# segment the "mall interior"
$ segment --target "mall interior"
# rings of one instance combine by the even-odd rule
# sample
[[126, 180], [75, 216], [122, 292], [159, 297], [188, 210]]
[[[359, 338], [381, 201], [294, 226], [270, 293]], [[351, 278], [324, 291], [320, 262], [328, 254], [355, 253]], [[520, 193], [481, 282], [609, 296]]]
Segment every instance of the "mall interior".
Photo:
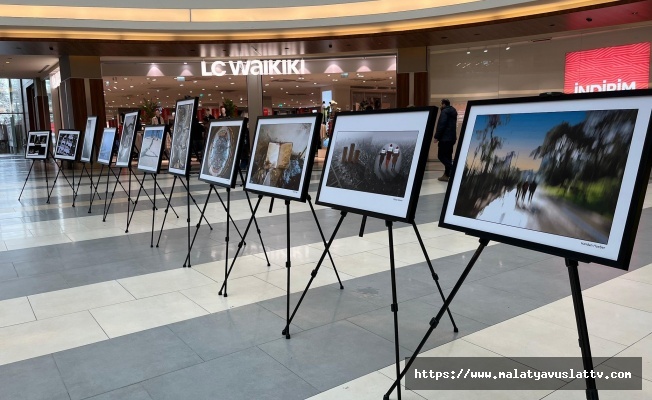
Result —
[[[649, 127], [642, 130], [640, 171], [628, 170], [635, 189], [629, 218], [612, 210], [608, 217], [624, 230], [623, 246], [632, 252], [618, 268], [583, 258], [571, 265], [566, 251], [439, 226], [459, 174], [443, 182], [438, 142], [431, 140], [442, 98], [458, 111], [455, 123], [460, 149], [469, 107], [484, 100], [535, 98], [566, 104], [586, 93], [610, 97], [609, 108], [632, 102], [624, 92], [642, 92], [641, 110], [649, 106], [652, 1], [568, 0], [484, 1], [296, 0], [225, 2], [159, 0], [148, 4], [120, 0], [31, 0], [0, 3], [0, 400], [327, 399], [599, 399], [652, 399], [652, 246], [652, 194], [649, 199]], [[360, 200], [347, 208], [320, 201], [331, 181], [325, 178], [338, 154], [328, 146], [346, 118], [396, 116], [394, 126], [360, 125], [358, 130], [374, 135], [411, 126], [410, 116], [430, 112], [417, 168], [410, 171], [411, 217], [393, 218], [372, 210], [374, 201]], [[397, 376], [413, 354], [420, 360], [455, 360], [469, 372], [483, 359], [501, 360], [512, 371], [560, 369], [562, 364], [546, 363], [546, 357], [573, 357], [569, 365], [605, 373], [626, 371], [617, 360], [632, 356], [638, 364], [626, 385], [610, 391], [604, 384], [575, 376], [513, 386], [508, 382], [488, 387], [415, 384], [409, 369], [397, 385]], [[252, 183], [260, 126], [294, 119], [312, 121], [313, 143], [307, 147], [299, 197], [283, 197], [244, 188]], [[229, 122], [241, 128], [243, 148], [230, 176], [232, 188], [198, 178], [215, 156], [210, 127]], [[535, 192], [530, 184], [530, 201], [515, 199], [518, 211], [548, 216], [547, 225], [595, 228], [602, 220], [580, 221], [565, 200], [551, 206], [553, 186]], [[177, 111], [185, 100], [202, 134], [192, 139], [183, 175], [175, 174], [174, 141], [185, 123]], [[140, 168], [148, 135], [159, 127], [163, 140], [155, 173]], [[123, 166], [112, 157], [135, 112], [134, 149]], [[108, 163], [101, 162], [106, 132], [117, 135], [108, 139]], [[89, 154], [63, 155], [88, 143]], [[271, 160], [272, 143], [260, 163]], [[512, 145], [505, 139], [490, 152]], [[96, 125], [87, 135], [89, 116]], [[269, 172], [259, 185], [269, 185]]]

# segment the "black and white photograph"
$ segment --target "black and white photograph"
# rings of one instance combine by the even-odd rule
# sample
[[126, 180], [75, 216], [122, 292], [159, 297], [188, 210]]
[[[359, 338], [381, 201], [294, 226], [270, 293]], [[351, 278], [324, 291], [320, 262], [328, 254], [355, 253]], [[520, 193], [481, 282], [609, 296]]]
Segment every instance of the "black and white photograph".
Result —
[[141, 149], [138, 161], [138, 169], [144, 171], [154, 173], [159, 173], [162, 159], [162, 152], [165, 142], [165, 126], [147, 126], [144, 130]]
[[394, 220], [408, 221], [413, 217], [432, 135], [434, 121], [437, 108], [430, 107], [387, 111], [351, 112], [337, 113], [317, 197], [317, 203], [358, 213]]
[[169, 172], [175, 175], [186, 176], [190, 171], [191, 131], [193, 122], [193, 118], [196, 112], [198, 99], [196, 98], [177, 101], [173, 133], [170, 152]]
[[102, 138], [98, 155], [97, 161], [101, 164], [106, 165], [110, 165], [112, 161], [113, 153], [114, 142], [117, 129], [115, 128], [105, 128], [103, 132]]
[[616, 259], [619, 252], [624, 228], [632, 203], [632, 195], [641, 160], [640, 152], [648, 129], [652, 99], [624, 97], [616, 99], [597, 99], [547, 101], [536, 104], [527, 102], [505, 105], [472, 105], [460, 147], [454, 182], [443, 223], [454, 223], [507, 236], [579, 252]]
[[97, 123], [97, 116], [88, 116], [84, 132], [82, 150], [80, 158], [80, 162], [91, 162], [92, 153], [94, 142]]
[[242, 132], [243, 120], [226, 120], [211, 122], [206, 137], [206, 143], [203, 161], [199, 177], [199, 179], [224, 187], [234, 187], [235, 183], [237, 165]]
[[77, 149], [79, 141], [80, 135], [80, 131], [66, 130], [59, 130], [55, 151], [54, 155], [55, 159], [68, 160], [74, 161], [76, 159]]
[[118, 167], [128, 167], [131, 163], [133, 147], [137, 128], [140, 126], [138, 118], [139, 118], [139, 112], [131, 112], [126, 114], [125, 114], [121, 137], [115, 165]]
[[28, 134], [28, 142], [26, 148], [26, 153], [25, 157], [28, 159], [47, 159], [48, 155], [49, 146], [49, 142], [51, 133], [50, 131], [30, 131]]
[[245, 186], [248, 190], [282, 198], [304, 201], [307, 194], [307, 182], [309, 178], [315, 151], [315, 138], [318, 137], [321, 114], [313, 114], [306, 116], [299, 115], [289, 116], [262, 117], [258, 120], [252, 155]]

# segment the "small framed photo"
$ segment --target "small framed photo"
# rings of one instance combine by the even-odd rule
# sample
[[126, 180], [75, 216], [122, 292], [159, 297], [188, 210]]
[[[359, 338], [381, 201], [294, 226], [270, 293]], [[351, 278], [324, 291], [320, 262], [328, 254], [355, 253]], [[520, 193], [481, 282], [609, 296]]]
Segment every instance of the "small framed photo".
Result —
[[129, 167], [131, 163], [133, 148], [135, 141], [135, 136], [140, 128], [139, 111], [127, 113], [125, 115], [119, 147], [115, 165], [118, 167]]
[[165, 142], [165, 126], [159, 125], [145, 127], [138, 163], [138, 169], [142, 171], [158, 174], [160, 172], [162, 157], [162, 152]]
[[50, 141], [51, 131], [30, 131], [28, 134], [28, 142], [26, 148], [25, 159], [47, 159], [49, 154], [49, 145]]
[[174, 175], [181, 176], [187, 176], [190, 172], [191, 142], [191, 133], [193, 118], [197, 112], [198, 98], [195, 98], [177, 101], [170, 154], [169, 172]]
[[112, 161], [114, 143], [117, 130], [117, 128], [105, 128], [103, 132], [102, 138], [99, 151], [97, 160], [99, 164], [110, 166]]
[[75, 161], [79, 142], [80, 135], [80, 131], [70, 130], [59, 130], [54, 156], [55, 159], [68, 160]]
[[278, 198], [300, 201], [304, 203], [307, 197], [308, 186], [316, 148], [315, 144], [319, 137], [319, 130], [321, 122], [322, 113], [314, 114], [299, 114], [279, 116], [260, 117], [257, 122], [252, 155], [245, 184], [245, 189], [252, 192]]
[[431, 143], [437, 107], [426, 107], [362, 112], [341, 112], [336, 115], [317, 196], [317, 203], [339, 209], [392, 221], [413, 222], [429, 149]]
[[91, 162], [92, 154], [97, 124], [97, 116], [88, 116], [84, 132], [82, 150], [80, 160], [81, 162], [86, 163]]
[[221, 120], [211, 122], [206, 137], [206, 142], [203, 160], [199, 178], [204, 181], [221, 187], [234, 188], [237, 176], [237, 169], [242, 141], [243, 128], [245, 121], [241, 119], [234, 120]]
[[542, 97], [473, 101], [468, 103], [456, 156], [453, 177], [449, 184], [439, 225], [476, 236], [583, 262], [594, 262], [623, 269], [628, 268], [650, 172], [652, 90], [636, 90]]

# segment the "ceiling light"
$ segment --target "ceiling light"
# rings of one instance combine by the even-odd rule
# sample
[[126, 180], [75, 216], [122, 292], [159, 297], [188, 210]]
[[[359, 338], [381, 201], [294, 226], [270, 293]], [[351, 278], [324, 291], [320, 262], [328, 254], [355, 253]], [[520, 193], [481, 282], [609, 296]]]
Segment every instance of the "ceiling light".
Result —
[[234, 82], [229, 83], [232, 85], [233, 85], [236, 83]]
[[510, 50], [510, 48], [512, 47], [508, 46], [504, 49], [506, 50]]
[[184, 61], [184, 65], [187, 65], [189, 63], [185, 62]]
[[488, 49], [484, 49], [484, 51], [482, 52], [487, 53], [488, 51]]

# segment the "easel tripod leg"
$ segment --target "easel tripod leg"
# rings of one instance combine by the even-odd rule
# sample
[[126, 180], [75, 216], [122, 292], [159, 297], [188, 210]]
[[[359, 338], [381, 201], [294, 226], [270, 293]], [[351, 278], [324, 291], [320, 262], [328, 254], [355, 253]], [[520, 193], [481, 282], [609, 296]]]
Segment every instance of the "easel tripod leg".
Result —
[[252, 211], [252, 215], [249, 220], [244, 232], [242, 240], [238, 244], [238, 248], [229, 268], [228, 272], [226, 273], [225, 280], [218, 293], [218, 295], [222, 295], [223, 291], [226, 298], [227, 294], [226, 289], [228, 278], [233, 268], [241, 249], [243, 245], [249, 230], [255, 217], [255, 215], [263, 197], [264, 196], [260, 195], [256, 204], [256, 205]]
[[170, 194], [168, 198], [167, 199], [167, 205], [164, 212], [164, 216], [159, 234], [159, 235], [156, 246], [158, 249], [163, 230], [164, 229], [165, 223], [168, 213], [170, 207], [170, 203], [172, 199], [174, 190], [176, 183], [178, 177], [176, 175], [173, 180], [173, 184], [172, 185]]
[[[439, 282], [439, 278], [435, 271], [422, 239], [419, 231], [415, 222], [413, 220], [412, 224], [419, 243], [431, 273], [432, 277], [435, 282], [442, 301], [445, 301], [445, 296]], [[459, 331], [459, 330], [455, 322], [450, 309], [447, 308], [447, 312], [453, 326], [454, 333]]]
[[325, 249], [320, 258], [315, 269], [311, 273], [311, 277], [299, 300], [286, 324], [285, 328], [283, 329], [282, 334], [286, 334], [286, 332], [289, 332], [289, 327], [301, 304], [306, 295], [322, 264], [326, 256], [328, 250], [332, 244], [341, 225], [348, 212], [343, 211], [329, 240], [326, 245]]
[[290, 308], [290, 304], [291, 288], [290, 284], [291, 274], [291, 260], [290, 253], [291, 249], [290, 242], [290, 200], [285, 200], [286, 210], [286, 269], [287, 273], [286, 282], [287, 286], [286, 299], [286, 327], [288, 327], [285, 332], [285, 338], [290, 340], [291, 336], [289, 332]]
[[[324, 234], [318, 219], [313, 205], [311, 200], [311, 196], [308, 195], [307, 199], [313, 216], [317, 226], [324, 245], [328, 244], [327, 243]], [[340, 289], [344, 289], [341, 281], [336, 267], [332, 256], [329, 249], [327, 250], [329, 259], [330, 259], [332, 265], [339, 283]]]
[[[385, 222], [388, 229], [390, 264], [390, 270], [392, 294], [392, 299], [391, 310], [393, 314], [394, 328], [395, 365], [397, 381], [400, 381], [400, 356], [399, 337], [398, 314], [398, 306], [396, 285], [395, 266], [393, 235], [393, 222], [389, 220]], [[400, 385], [397, 385], [397, 395], [399, 400], [401, 399], [401, 389]]]
[[194, 243], [198, 234], [199, 229], [205, 212], [211, 195], [213, 190], [215, 190], [214, 186], [210, 185], [209, 191], [206, 198], [203, 208], [201, 211], [200, 217], [197, 224], [196, 225], [195, 234], [194, 232], [193, 238], [190, 245], [190, 248], [184, 261], [183, 267], [186, 267], [186, 264], [190, 262], [190, 251], [194, 245]]
[[[19, 202], [21, 198], [25, 187], [33, 169], [35, 161], [33, 159], [28, 173], [23, 186], [19, 195], [18, 200]], [[47, 191], [47, 186], [46, 189]]]
[[432, 333], [437, 327], [441, 318], [448, 308], [477, 260], [484, 249], [488, 245], [488, 240], [484, 239], [480, 239], [480, 244], [459, 278], [446, 300], [435, 317], [431, 319], [429, 328], [414, 352], [401, 372], [397, 380], [393, 382], [393, 384], [384, 396], [384, 400], [388, 400], [390, 395], [399, 384], [401, 379], [404, 377], [407, 371], [423, 348], [426, 342]]
[[[589, 336], [584, 307], [579, 276], [578, 269], [578, 262], [574, 260], [566, 259], [565, 262], [568, 269], [574, 309], [579, 337], [579, 345], [581, 349], [584, 370], [588, 372], [594, 370]], [[599, 400], [597, 386], [594, 378], [589, 375], [585, 378], [586, 384], [586, 400]]]

